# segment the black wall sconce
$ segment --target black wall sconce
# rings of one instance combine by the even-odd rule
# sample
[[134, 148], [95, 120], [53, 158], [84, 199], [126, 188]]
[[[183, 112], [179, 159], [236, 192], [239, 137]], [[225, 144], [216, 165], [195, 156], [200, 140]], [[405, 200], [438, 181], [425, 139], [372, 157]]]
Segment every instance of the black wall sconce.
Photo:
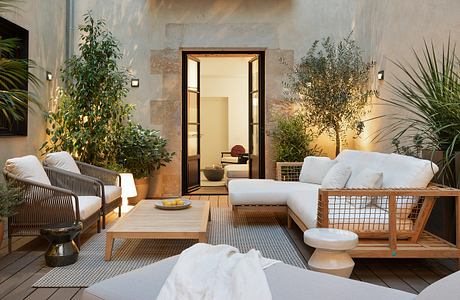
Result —
[[47, 71], [46, 72], [46, 80], [48, 81], [52, 81], [53, 77], [53, 74], [51, 72]]
[[382, 70], [378, 72], [377, 77], [378, 80], [384, 80], [384, 70]]
[[131, 87], [139, 87], [139, 79], [131, 79]]

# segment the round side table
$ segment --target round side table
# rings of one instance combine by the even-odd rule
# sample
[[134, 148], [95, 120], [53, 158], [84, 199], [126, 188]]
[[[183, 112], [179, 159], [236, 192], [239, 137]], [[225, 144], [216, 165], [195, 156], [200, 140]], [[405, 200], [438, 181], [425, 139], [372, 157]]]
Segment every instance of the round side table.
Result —
[[40, 232], [50, 243], [50, 244], [45, 254], [45, 260], [47, 265], [51, 267], [56, 267], [69, 265], [75, 263], [78, 259], [79, 249], [73, 240], [81, 231], [83, 227], [82, 222], [71, 224], [59, 224], [51, 225], [41, 228]]
[[312, 270], [348, 278], [350, 276], [354, 266], [354, 262], [350, 256], [346, 251], [350, 250], [356, 247], [358, 243], [358, 235], [350, 231], [330, 228], [315, 228], [305, 231], [304, 236], [304, 242], [308, 245], [315, 248], [317, 248], [307, 263]]

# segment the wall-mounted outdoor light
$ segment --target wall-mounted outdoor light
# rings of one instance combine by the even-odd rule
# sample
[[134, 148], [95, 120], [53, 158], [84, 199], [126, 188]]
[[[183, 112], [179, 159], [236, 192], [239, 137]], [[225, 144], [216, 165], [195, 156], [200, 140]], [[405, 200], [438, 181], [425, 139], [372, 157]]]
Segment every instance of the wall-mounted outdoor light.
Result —
[[52, 81], [53, 77], [53, 74], [51, 72], [47, 71], [46, 72], [46, 80], [48, 81]]
[[384, 80], [384, 70], [382, 70], [378, 72], [377, 77], [378, 80]]
[[139, 87], [139, 79], [131, 79], [131, 87]]

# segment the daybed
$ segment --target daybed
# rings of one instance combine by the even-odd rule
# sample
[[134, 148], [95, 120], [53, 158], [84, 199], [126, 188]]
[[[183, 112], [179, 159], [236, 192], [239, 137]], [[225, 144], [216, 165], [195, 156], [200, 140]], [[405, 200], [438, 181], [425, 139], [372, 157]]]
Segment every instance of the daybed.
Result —
[[[460, 233], [455, 246], [423, 230], [438, 196], [451, 196], [457, 203], [457, 215], [460, 215], [460, 191], [456, 189], [430, 184], [431, 180], [439, 168], [429, 161], [401, 155], [349, 150], [343, 150], [335, 160], [306, 158], [304, 163], [277, 163], [277, 181], [250, 179], [234, 180], [229, 183], [229, 199], [237, 221], [238, 212], [245, 209], [261, 209], [261, 205], [265, 210], [283, 209], [288, 211], [288, 227], [294, 221], [302, 230], [318, 227], [326, 227], [350, 230], [358, 234], [360, 241], [359, 246], [350, 252], [352, 257], [441, 257], [460, 258]], [[460, 232], [460, 222], [457, 222], [457, 232]]]
[[[293, 300], [315, 299], [330, 300], [381, 300], [396, 299], [400, 300], [409, 299], [423, 300], [440, 299], [449, 300], [457, 299], [460, 292], [460, 272], [455, 273], [434, 283], [417, 295], [393, 289], [335, 276], [302, 269], [282, 263], [278, 263], [264, 270], [272, 294], [272, 298], [282, 300], [286, 299]], [[155, 299], [176, 261], [176, 256], [95, 284], [85, 289], [82, 295], [82, 300], [97, 300], [106, 299], [117, 300], [134, 299], [138, 300], [149, 299]]]

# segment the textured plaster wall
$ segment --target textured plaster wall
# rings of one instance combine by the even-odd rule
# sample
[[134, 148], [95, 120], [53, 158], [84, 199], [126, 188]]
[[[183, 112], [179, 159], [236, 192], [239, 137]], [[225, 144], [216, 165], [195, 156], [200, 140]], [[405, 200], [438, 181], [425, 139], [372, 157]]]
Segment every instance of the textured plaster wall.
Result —
[[[36, 92], [41, 104], [46, 108], [48, 104], [48, 99], [53, 96], [58, 83], [57, 79], [50, 82], [45, 80], [46, 71], [49, 71], [56, 75], [65, 58], [65, 1], [59, 0], [42, 0], [38, 1], [28, 1], [18, 2], [19, 9], [7, 14], [1, 16], [23, 27], [29, 31], [29, 55], [30, 59], [34, 60], [39, 67], [32, 71], [39, 78], [43, 81], [43, 85]], [[40, 110], [35, 108], [34, 111], [29, 112], [28, 121], [28, 136], [6, 137], [0, 137], [0, 165], [2, 169], [6, 160], [9, 158], [31, 154], [38, 155], [39, 149], [45, 138], [45, 125], [43, 114]], [[4, 180], [1, 175], [0, 182]]]
[[[353, 31], [354, 36], [362, 46], [364, 56], [377, 62], [377, 69], [384, 68], [388, 82], [395, 68], [390, 65], [388, 58], [411, 60], [410, 47], [421, 47], [423, 38], [432, 39], [439, 43], [447, 38], [450, 33], [454, 41], [459, 39], [460, 21], [460, 2], [456, 0], [392, 0], [380, 1], [358, 0], [250, 0], [225, 1], [197, 0], [191, 1], [177, 0], [75, 0], [76, 24], [82, 23], [82, 14], [91, 8], [96, 16], [106, 18], [109, 28], [121, 42], [125, 57], [124, 62], [140, 80], [140, 87], [131, 91], [127, 100], [137, 105], [135, 119], [146, 127], [159, 129], [169, 140], [169, 148], [177, 153], [173, 162], [161, 171], [164, 194], [180, 194], [181, 154], [181, 49], [251, 49], [264, 50], [266, 54], [266, 132], [270, 131], [273, 125], [273, 116], [283, 99], [282, 84], [287, 68], [278, 61], [283, 57], [289, 64], [303, 56], [314, 40], [324, 37], [341, 38]], [[351, 140], [348, 147], [365, 149], [391, 151], [387, 144], [373, 144], [368, 136], [381, 124], [373, 124], [368, 126], [362, 140]], [[275, 177], [270, 136], [266, 135], [266, 173], [269, 178]], [[322, 137], [322, 146], [328, 155], [333, 156], [333, 143]], [[386, 81], [372, 83], [384, 97], [388, 95]], [[381, 107], [374, 105], [373, 115], [383, 113]]]

